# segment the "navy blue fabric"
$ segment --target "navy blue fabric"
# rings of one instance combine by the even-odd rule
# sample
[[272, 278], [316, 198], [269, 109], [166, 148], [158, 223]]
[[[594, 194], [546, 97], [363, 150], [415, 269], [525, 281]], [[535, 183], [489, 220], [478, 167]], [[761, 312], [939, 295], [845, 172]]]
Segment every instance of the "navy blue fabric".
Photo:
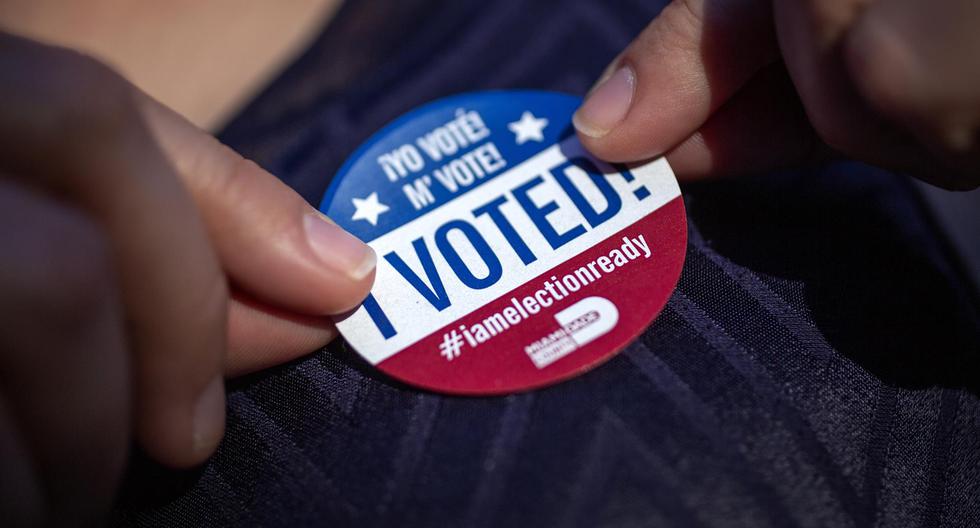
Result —
[[[641, 338], [609, 363], [581, 377], [544, 390], [498, 398], [456, 398], [421, 392], [379, 376], [339, 342], [296, 362], [230, 384], [227, 436], [214, 458], [198, 471], [174, 474], [137, 459], [111, 521], [120, 526], [756, 526], [980, 526], [980, 321], [977, 298], [906, 179], [854, 163], [838, 165], [683, 187], [690, 220], [690, 242], [683, 276], [665, 311]], [[280, 176], [315, 205], [345, 156], [383, 124], [421, 103], [459, 91], [517, 87], [584, 93], [605, 65], [660, 9], [655, 2], [556, 1], [507, 2], [350, 2], [310, 49], [228, 126], [222, 139]]]

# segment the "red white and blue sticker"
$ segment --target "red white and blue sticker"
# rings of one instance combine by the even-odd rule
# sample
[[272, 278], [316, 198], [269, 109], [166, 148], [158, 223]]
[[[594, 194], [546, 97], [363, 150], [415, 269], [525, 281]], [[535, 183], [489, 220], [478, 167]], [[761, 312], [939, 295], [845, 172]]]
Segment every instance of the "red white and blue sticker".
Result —
[[664, 307], [678, 280], [684, 260], [687, 234], [685, 209], [674, 174], [664, 159], [633, 165], [607, 164], [586, 153], [571, 128], [571, 116], [582, 100], [569, 95], [532, 91], [502, 91], [464, 94], [436, 101], [402, 116], [372, 137], [346, 162], [323, 199], [319, 209], [344, 228], [373, 247], [379, 257], [375, 285], [362, 306], [336, 321], [340, 332], [360, 355], [384, 372], [406, 383], [439, 392], [476, 395], [509, 393], [547, 385], [579, 374], [609, 359], [643, 331]]

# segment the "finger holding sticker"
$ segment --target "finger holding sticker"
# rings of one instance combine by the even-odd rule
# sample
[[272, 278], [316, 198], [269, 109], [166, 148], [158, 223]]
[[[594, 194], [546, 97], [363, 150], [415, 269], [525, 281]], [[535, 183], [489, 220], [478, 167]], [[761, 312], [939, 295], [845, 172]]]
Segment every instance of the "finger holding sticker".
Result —
[[407, 383], [437, 391], [460, 394], [501, 394], [547, 385], [586, 371], [611, 357], [648, 326], [664, 306], [679, 277], [686, 246], [686, 219], [680, 191], [670, 168], [663, 159], [636, 165], [610, 165], [591, 156], [579, 143], [571, 128], [571, 116], [581, 101], [576, 97], [546, 92], [516, 91], [467, 94], [436, 101], [400, 118], [374, 136], [347, 161], [323, 199], [319, 209], [373, 248], [379, 257], [375, 287], [361, 307], [337, 320], [338, 330], [364, 358], [383, 371]]
[[846, 156], [907, 174], [950, 190], [969, 190], [980, 184], [980, 62], [973, 57], [980, 43], [976, 27], [980, 6], [975, 0], [945, 0], [940, 2], [847, 0], [799, 2], [774, 2], [766, 0], [674, 0], [606, 67], [574, 118], [584, 146], [603, 159], [628, 162], [665, 154], [682, 178], [690, 180], [733, 173], [749, 173]]

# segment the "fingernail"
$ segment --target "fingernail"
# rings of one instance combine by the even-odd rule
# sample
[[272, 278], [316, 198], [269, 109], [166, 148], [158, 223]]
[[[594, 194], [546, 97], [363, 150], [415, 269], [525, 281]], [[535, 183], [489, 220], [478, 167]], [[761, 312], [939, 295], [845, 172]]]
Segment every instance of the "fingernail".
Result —
[[327, 217], [318, 211], [313, 214], [307, 214], [304, 219], [304, 226], [309, 244], [323, 263], [330, 268], [346, 275], [353, 280], [361, 280], [370, 274], [376, 266], [377, 260], [375, 252], [367, 245], [335, 224]]
[[632, 101], [635, 84], [635, 74], [629, 66], [622, 66], [604, 80], [600, 80], [599, 84], [588, 94], [584, 103], [576, 112], [573, 117], [573, 123], [576, 129], [586, 135], [595, 138], [600, 138], [606, 135], [622, 121], [627, 114]]
[[223, 377], [219, 375], [214, 378], [198, 397], [195, 405], [193, 419], [193, 448], [196, 453], [211, 453], [220, 441], [224, 433], [225, 410], [225, 390]]

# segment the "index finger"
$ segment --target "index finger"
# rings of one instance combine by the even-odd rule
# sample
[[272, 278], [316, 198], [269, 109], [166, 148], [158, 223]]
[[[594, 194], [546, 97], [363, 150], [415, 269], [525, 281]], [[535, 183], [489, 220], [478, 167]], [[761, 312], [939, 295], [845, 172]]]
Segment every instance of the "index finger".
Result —
[[308, 315], [323, 315], [343, 313], [355, 307], [364, 299], [373, 283], [376, 257], [372, 249], [329, 220], [294, 191], [274, 176], [193, 125], [181, 116], [144, 94], [139, 94], [139, 105], [154, 134], [173, 162], [200, 210], [222, 265], [238, 287], [273, 306]]
[[601, 158], [616, 162], [634, 161], [660, 155], [690, 136], [723, 104], [759, 71], [778, 57], [770, 3], [766, 0], [674, 0], [662, 11], [607, 69], [575, 115], [574, 123], [584, 146]]
[[193, 204], [145, 126], [133, 102], [131, 86], [107, 68], [75, 53], [0, 34], [0, 152], [0, 164], [11, 173], [20, 176], [23, 183], [87, 211], [107, 233], [113, 262], [117, 268], [125, 311], [129, 346], [134, 352], [135, 432], [146, 450], [163, 463], [185, 467], [203, 461], [215, 448], [224, 430], [224, 392], [222, 372], [227, 308], [227, 285]]

